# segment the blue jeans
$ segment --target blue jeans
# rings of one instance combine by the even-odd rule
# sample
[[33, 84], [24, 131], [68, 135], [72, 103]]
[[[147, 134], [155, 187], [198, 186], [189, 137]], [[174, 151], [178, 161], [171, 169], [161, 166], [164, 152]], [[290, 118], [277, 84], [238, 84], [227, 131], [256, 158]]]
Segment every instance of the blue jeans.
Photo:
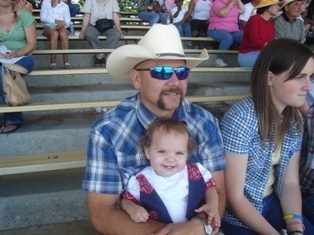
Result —
[[259, 50], [257, 51], [253, 51], [246, 53], [239, 53], [238, 56], [238, 62], [241, 68], [242, 67], [247, 67], [252, 68], [254, 65], [257, 58], [261, 51]]
[[70, 12], [70, 16], [72, 17], [76, 16], [79, 12], [80, 10], [80, 6], [77, 4], [70, 3], [69, 8]]
[[[278, 198], [275, 193], [273, 193], [268, 196], [264, 198], [263, 203], [264, 207], [263, 208], [262, 214], [265, 219], [278, 231], [279, 231], [284, 228], [285, 228], [285, 224], [282, 218], [283, 218], [283, 214], [281, 208], [280, 202]], [[258, 233], [244, 227], [242, 227], [230, 224], [223, 220], [221, 222], [221, 227], [225, 234], [230, 235], [258, 235]], [[304, 235], [313, 235], [314, 233], [314, 228], [306, 218], [304, 218], [304, 224], [305, 228]]]
[[[16, 124], [24, 124], [24, 119], [21, 112], [15, 112], [13, 113], [4, 113], [3, 115], [3, 119], [4, 123], [6, 123], [10, 122]], [[25, 68], [30, 72], [33, 70], [34, 66], [34, 61], [32, 55], [28, 55], [26, 56], [15, 63]], [[6, 104], [4, 95], [3, 90], [3, 84], [2, 77], [2, 73], [0, 73], [0, 86], [1, 90], [0, 93], [1, 99], [2, 104]], [[2, 64], [0, 67], [0, 68], [2, 72]], [[20, 75], [24, 76], [26, 75], [22, 74]]]
[[305, 195], [303, 195], [303, 206], [302, 208], [303, 214], [311, 223], [314, 227], [314, 193], [309, 193]]
[[189, 23], [187, 22], [185, 22], [181, 25], [176, 26], [179, 32], [180, 36], [181, 37], [185, 36], [186, 37], [191, 37], [191, 28]]
[[[221, 30], [213, 29], [207, 31], [207, 36], [212, 38], [219, 42], [219, 50], [228, 50], [233, 43], [235, 42], [239, 44], [241, 43], [243, 35], [243, 31], [229, 32], [225, 30]], [[222, 54], [218, 54], [217, 57], [223, 59], [224, 57], [224, 55]]]
[[149, 26], [151, 26], [156, 23], [160, 23], [166, 25], [167, 23], [167, 14], [165, 13], [159, 12], [161, 13], [157, 13], [146, 11], [139, 11], [138, 13], [138, 17], [143, 20], [149, 22]]

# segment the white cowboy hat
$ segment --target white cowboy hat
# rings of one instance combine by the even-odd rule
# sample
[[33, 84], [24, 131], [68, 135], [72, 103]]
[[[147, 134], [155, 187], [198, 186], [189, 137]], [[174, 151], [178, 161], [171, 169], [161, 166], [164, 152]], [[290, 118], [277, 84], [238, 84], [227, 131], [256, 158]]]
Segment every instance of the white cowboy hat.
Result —
[[131, 83], [129, 72], [132, 69], [139, 63], [149, 59], [158, 60], [186, 60], [186, 67], [191, 69], [197, 66], [203, 61], [208, 59], [208, 54], [206, 49], [203, 49], [199, 57], [185, 57], [184, 51], [179, 33], [177, 29], [174, 25], [168, 25], [154, 24], [138, 43], [137, 45], [124, 45], [114, 50], [107, 59], [106, 67], [109, 74], [116, 79], [124, 83]]
[[287, 5], [295, 1], [303, 1], [301, 0], [282, 0], [282, 3], [281, 8], [283, 8]]

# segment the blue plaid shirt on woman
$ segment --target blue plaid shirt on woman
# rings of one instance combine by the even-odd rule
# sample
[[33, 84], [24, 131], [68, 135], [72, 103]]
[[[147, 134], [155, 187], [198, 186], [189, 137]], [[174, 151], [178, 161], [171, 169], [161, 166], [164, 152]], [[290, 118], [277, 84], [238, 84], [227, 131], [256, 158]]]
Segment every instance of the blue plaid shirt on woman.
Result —
[[[83, 190], [96, 193], [113, 194], [121, 194], [125, 189], [129, 178], [147, 166], [149, 163], [140, 148], [138, 142], [139, 138], [144, 134], [149, 124], [154, 121], [157, 117], [144, 106], [140, 99], [140, 93], [123, 101], [116, 107], [112, 110], [98, 119], [93, 126], [88, 144], [86, 169], [85, 178], [83, 182]], [[222, 138], [219, 128], [217, 119], [207, 111], [200, 107], [184, 99], [181, 105], [174, 113], [173, 118], [185, 122], [190, 131], [192, 136], [198, 144], [198, 148], [189, 159], [190, 162], [199, 162], [207, 169], [212, 172], [223, 170], [227, 167], [222, 153], [223, 149]]]
[[314, 105], [312, 105], [309, 110], [308, 113], [307, 122], [307, 126], [304, 137], [303, 148], [300, 164], [300, 179], [301, 189], [302, 193], [314, 193]]
[[[233, 154], [248, 155], [247, 169], [244, 190], [244, 195], [261, 214], [262, 214], [264, 193], [271, 172], [272, 164], [272, 157], [275, 150], [273, 141], [267, 141], [263, 144], [261, 144], [261, 139], [258, 130], [258, 122], [252, 97], [249, 97], [235, 104], [224, 116], [221, 123], [221, 128], [224, 144], [224, 150]], [[275, 166], [275, 180], [273, 187], [278, 197], [280, 197], [285, 170], [289, 161], [294, 154], [300, 151], [302, 139], [302, 132], [298, 131], [297, 123], [292, 123], [290, 129], [287, 131], [282, 143], [280, 158], [279, 164]], [[223, 218], [227, 222], [234, 225], [247, 227], [234, 216], [231, 212], [227, 210]]]

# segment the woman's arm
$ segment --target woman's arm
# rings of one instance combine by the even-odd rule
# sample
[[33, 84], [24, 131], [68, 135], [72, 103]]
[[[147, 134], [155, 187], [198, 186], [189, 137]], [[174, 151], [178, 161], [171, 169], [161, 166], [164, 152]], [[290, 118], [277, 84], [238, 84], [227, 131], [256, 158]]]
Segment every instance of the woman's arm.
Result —
[[113, 12], [113, 15], [112, 15], [115, 26], [118, 30], [120, 33], [121, 38], [123, 38], [123, 36], [120, 24], [120, 18], [117, 12]]
[[55, 18], [51, 18], [51, 14], [49, 14], [49, 7], [50, 9], [48, 2], [47, 4], [47, 0], [44, 0], [42, 3], [41, 9], [40, 12], [40, 20], [42, 23], [46, 23], [55, 22]]
[[[229, 0], [227, 6], [220, 8], [218, 8], [215, 12], [218, 16], [223, 17], [224, 17], [229, 13], [232, 8], [232, 6], [239, 0]], [[214, 1], [213, 6], [215, 3]]]
[[241, 0], [237, 0], [238, 9], [238, 13], [241, 14], [245, 12], [244, 5], [242, 1]]
[[26, 38], [27, 43], [23, 48], [16, 52], [15, 56], [13, 57], [18, 57], [23, 56], [27, 54], [29, 54], [35, 49], [36, 45], [36, 30], [35, 23], [32, 23], [32, 24], [25, 28], [24, 30]]
[[279, 235], [279, 232], [276, 231], [255, 208], [248, 200], [244, 195], [244, 187], [246, 176], [246, 172], [248, 159], [248, 155], [242, 155], [230, 153], [225, 151], [224, 154], [228, 168], [225, 171], [225, 184], [228, 204], [230, 209], [235, 216], [247, 226], [259, 234], [275, 235]]
[[91, 16], [91, 13], [85, 13], [83, 18], [82, 27], [79, 37], [80, 39], [84, 39], [85, 37], [84, 33], [86, 29], [89, 24]]
[[69, 7], [66, 3], [65, 5], [64, 18], [64, 19], [66, 26], [66, 28], [70, 27], [71, 21], [71, 19]]
[[[293, 214], [302, 215], [302, 201], [299, 183], [299, 168], [300, 152], [293, 155], [289, 162], [285, 171], [285, 175], [283, 181], [282, 191], [280, 199], [282, 210], [284, 215]], [[299, 224], [289, 229], [288, 232], [294, 230], [299, 230], [303, 231], [302, 225], [302, 221], [299, 219], [289, 219], [285, 221], [288, 228], [289, 224], [295, 223]]]

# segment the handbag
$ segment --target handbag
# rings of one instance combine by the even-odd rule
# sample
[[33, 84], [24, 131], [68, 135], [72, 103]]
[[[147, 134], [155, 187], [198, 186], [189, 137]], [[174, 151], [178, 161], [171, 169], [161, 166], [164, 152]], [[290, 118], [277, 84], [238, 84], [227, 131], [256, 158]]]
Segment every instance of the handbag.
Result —
[[102, 33], [114, 27], [114, 25], [113, 20], [109, 19], [101, 19], [96, 21], [95, 28], [101, 33]]
[[19, 65], [15, 64], [4, 64], [3, 62], [2, 66], [2, 70], [3, 90], [6, 102], [8, 106], [18, 106], [27, 104], [30, 100], [30, 96], [25, 83], [20, 73], [24, 74], [28, 74], [28, 70], [25, 68]]

